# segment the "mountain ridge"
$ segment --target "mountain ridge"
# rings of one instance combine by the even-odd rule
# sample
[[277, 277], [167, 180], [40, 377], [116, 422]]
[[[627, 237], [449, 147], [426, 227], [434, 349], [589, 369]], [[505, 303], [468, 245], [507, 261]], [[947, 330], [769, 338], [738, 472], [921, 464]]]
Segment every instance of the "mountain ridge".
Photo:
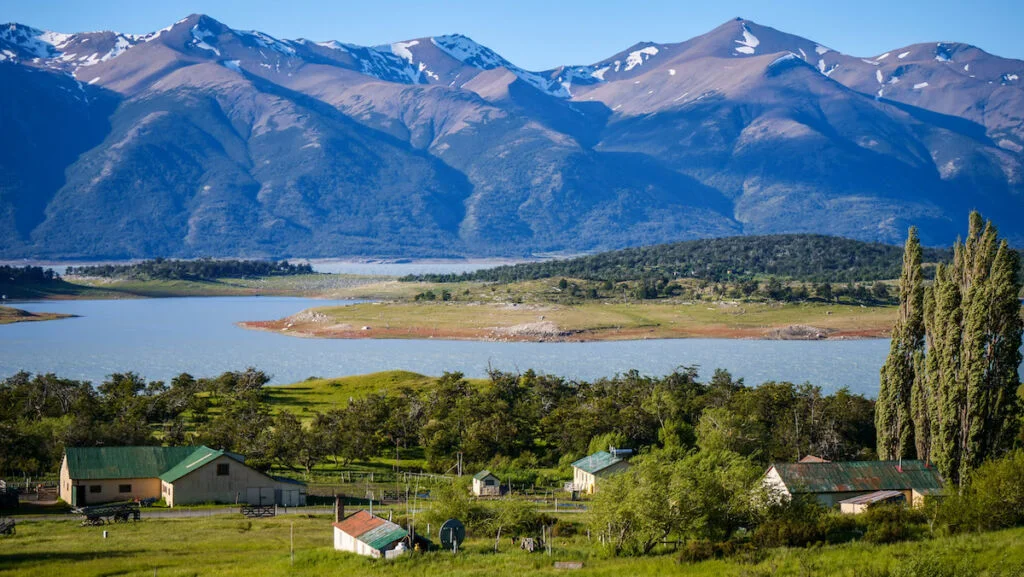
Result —
[[[1024, 238], [1013, 216], [1022, 212], [1024, 134], [1023, 63], [956, 42], [919, 43], [866, 58], [844, 55], [822, 45], [745, 19], [730, 20], [705, 34], [679, 43], [641, 42], [596, 63], [530, 72], [464, 35], [450, 34], [365, 47], [334, 41], [282, 40], [261, 32], [236, 30], [206, 15], [195, 14], [145, 36], [103, 32], [60, 34], [9, 23], [0, 28], [0, 76], [19, 88], [0, 93], [1, 108], [21, 111], [29, 100], [55, 101], [27, 119], [0, 111], [0, 123], [24, 127], [5, 148], [30, 150], [0, 164], [0, 255], [7, 257], [284, 256], [408, 256], [517, 255], [556, 250], [598, 250], [716, 236], [806, 232], [835, 234], [872, 241], [898, 242], [910, 224], [920, 225], [924, 242], [948, 245], [968, 209], [1007, 216], [1003, 231], [1012, 239]], [[38, 129], [47, 117], [95, 118], [56, 160]], [[65, 175], [64, 182], [35, 176], [42, 165]]]

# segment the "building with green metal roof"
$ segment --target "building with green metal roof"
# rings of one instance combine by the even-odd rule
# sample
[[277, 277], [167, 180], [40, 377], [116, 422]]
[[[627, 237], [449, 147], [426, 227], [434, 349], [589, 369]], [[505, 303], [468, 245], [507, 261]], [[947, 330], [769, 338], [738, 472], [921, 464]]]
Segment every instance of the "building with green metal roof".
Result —
[[810, 495], [827, 507], [850, 498], [880, 491], [898, 491], [904, 494], [907, 503], [918, 505], [923, 503], [924, 496], [940, 494], [945, 483], [934, 466], [919, 460], [896, 461], [803, 462], [797, 463], [777, 463], [772, 465], [763, 478], [763, 485], [782, 496]]
[[305, 504], [305, 484], [287, 480], [277, 479], [246, 465], [241, 455], [202, 446], [156, 447], [152, 446], [127, 446], [123, 447], [68, 447], [61, 465], [59, 490], [61, 498], [73, 506], [79, 506], [126, 500], [163, 499], [170, 506], [213, 502], [297, 506]]
[[626, 458], [630, 451], [610, 449], [609, 451], [600, 451], [582, 458], [572, 463], [574, 475], [573, 489], [582, 493], [591, 494], [596, 491], [598, 479], [612, 475], [623, 471], [630, 466]]

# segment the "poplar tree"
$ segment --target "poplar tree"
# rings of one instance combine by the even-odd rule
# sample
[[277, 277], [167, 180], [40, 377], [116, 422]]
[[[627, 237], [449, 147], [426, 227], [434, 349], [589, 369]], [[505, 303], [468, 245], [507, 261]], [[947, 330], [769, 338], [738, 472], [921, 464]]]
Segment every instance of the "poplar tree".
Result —
[[[911, 400], [917, 452], [920, 458], [933, 460], [947, 480], [957, 483], [988, 458], [999, 454], [1011, 446], [1014, 425], [1020, 408], [1016, 392], [1020, 384], [1018, 373], [1022, 328], [1019, 298], [1021, 283], [1018, 277], [1019, 255], [1004, 241], [999, 241], [996, 228], [974, 211], [966, 240], [955, 244], [953, 263], [948, 266], [938, 265], [934, 284], [925, 292], [924, 313], [927, 355], [918, 355], [914, 364], [918, 373], [912, 385]], [[879, 423], [892, 427], [886, 415], [879, 415]]]
[[911, 456], [915, 451], [916, 407], [912, 401], [917, 372], [915, 358], [923, 352], [925, 335], [924, 320], [924, 293], [922, 281], [922, 250], [916, 228], [911, 226], [905, 246], [899, 289], [900, 303], [898, 315], [891, 336], [890, 352], [880, 374], [880, 390], [876, 406], [877, 452], [881, 460], [893, 460]]

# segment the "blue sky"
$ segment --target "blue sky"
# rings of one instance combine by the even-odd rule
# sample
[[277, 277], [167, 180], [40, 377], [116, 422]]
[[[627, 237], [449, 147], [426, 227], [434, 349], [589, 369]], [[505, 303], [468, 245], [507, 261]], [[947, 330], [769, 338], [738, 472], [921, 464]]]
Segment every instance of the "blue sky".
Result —
[[530, 69], [543, 69], [562, 64], [590, 64], [640, 41], [677, 42], [705, 32], [738, 15], [813, 40], [852, 55], [869, 56], [916, 42], [952, 40], [974, 44], [997, 55], [1024, 59], [1024, 43], [1020, 31], [1024, 15], [1024, 0], [977, 0], [970, 2], [945, 0], [849, 1], [821, 0], [817, 2], [694, 0], [523, 0], [510, 2], [450, 0], [432, 2], [392, 1], [266, 0], [104, 0], [96, 3], [79, 0], [0, 0], [0, 22], [13, 21], [62, 32], [108, 29], [141, 34], [162, 28], [193, 12], [209, 14], [234, 28], [260, 30], [281, 38], [333, 39], [367, 45], [448, 33], [463, 33], [499, 52], [515, 64]]

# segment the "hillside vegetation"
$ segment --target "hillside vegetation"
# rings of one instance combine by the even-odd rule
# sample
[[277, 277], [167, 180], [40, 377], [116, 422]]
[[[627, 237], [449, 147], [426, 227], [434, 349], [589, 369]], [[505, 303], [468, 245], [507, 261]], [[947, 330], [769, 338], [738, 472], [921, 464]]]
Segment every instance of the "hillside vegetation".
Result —
[[310, 264], [292, 264], [287, 261], [215, 259], [206, 258], [194, 260], [182, 260], [158, 258], [137, 263], [125, 264], [110, 264], [74, 267], [68, 267], [66, 274], [70, 275], [141, 280], [214, 280], [222, 278], [239, 278], [302, 275], [314, 273]]
[[[442, 282], [467, 281], [511, 282], [556, 277], [617, 282], [667, 277], [671, 279], [689, 277], [713, 281], [739, 280], [761, 276], [775, 276], [810, 282], [847, 282], [891, 279], [899, 277], [902, 255], [902, 247], [830, 236], [806, 234], [740, 236], [690, 241], [624, 249], [564, 260], [508, 265], [457, 275], [426, 275], [402, 279]], [[932, 248], [924, 250], [924, 261], [928, 263], [949, 262], [952, 257], [952, 250]]]

